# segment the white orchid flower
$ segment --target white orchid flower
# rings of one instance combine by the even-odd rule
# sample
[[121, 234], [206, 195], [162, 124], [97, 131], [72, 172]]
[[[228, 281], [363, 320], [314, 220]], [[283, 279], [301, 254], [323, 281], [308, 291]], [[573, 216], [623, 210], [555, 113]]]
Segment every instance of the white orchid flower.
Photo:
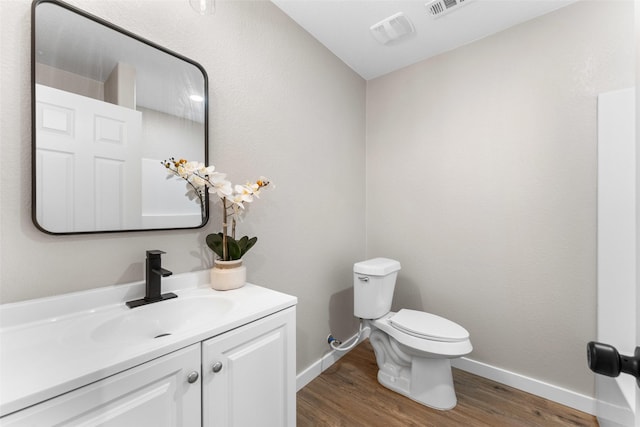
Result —
[[231, 182], [225, 179], [226, 175], [221, 173], [214, 172], [214, 173], [208, 176], [208, 181], [209, 193], [217, 195], [220, 198], [228, 198], [233, 194], [233, 190]]
[[238, 193], [234, 193], [230, 196], [226, 198], [232, 203], [232, 205], [234, 210], [234, 214], [238, 215], [238, 208], [243, 209], [244, 209], [244, 204], [245, 200], [243, 200], [243, 196]]
[[189, 177], [189, 175], [186, 169], [183, 165], [178, 165], [175, 171], [179, 177], [180, 176], [181, 178], [188, 179]]
[[248, 185], [236, 185], [234, 188], [235, 192], [240, 199], [244, 202], [252, 202], [253, 200], [254, 191], [252, 187]]
[[[215, 172], [214, 171], [216, 167], [212, 166], [205, 167], [203, 163], [198, 163], [195, 165], [190, 165], [184, 168], [189, 173], [188, 180], [195, 186], [199, 187], [203, 187], [208, 185], [208, 180], [207, 182], [209, 176], [214, 176]], [[189, 162], [191, 163], [195, 163], [197, 162]], [[192, 171], [191, 168], [195, 168]]]
[[204, 168], [204, 164], [196, 161], [190, 161], [186, 163], [185, 168], [191, 174], [192, 174], [201, 169]]
[[204, 165], [200, 163], [195, 161], [181, 163], [177, 167], [177, 172], [181, 178], [189, 179], [199, 168], [204, 167]]
[[206, 180], [199, 175], [195, 174], [188, 179], [195, 186], [199, 188], [206, 186]]
[[258, 197], [260, 192], [260, 187], [257, 183], [247, 182], [243, 187], [254, 196]]
[[203, 177], [205, 177], [213, 174], [215, 170], [215, 166], [212, 165], [210, 166], [205, 167], [204, 164], [201, 164], [201, 167], [197, 170], [197, 174]]

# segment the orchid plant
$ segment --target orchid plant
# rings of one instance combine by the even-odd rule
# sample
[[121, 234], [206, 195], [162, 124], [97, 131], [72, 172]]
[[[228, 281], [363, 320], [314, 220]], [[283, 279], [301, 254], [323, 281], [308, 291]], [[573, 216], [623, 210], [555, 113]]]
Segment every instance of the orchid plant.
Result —
[[207, 192], [211, 195], [215, 195], [221, 201], [223, 213], [222, 232], [206, 235], [207, 246], [223, 261], [238, 260], [254, 246], [258, 238], [245, 236], [236, 240], [236, 226], [244, 210], [245, 204], [253, 202], [259, 195], [262, 189], [272, 184], [266, 178], [262, 177], [253, 182], [248, 182], [243, 185], [234, 185], [226, 179], [226, 174], [217, 172], [214, 166], [206, 166], [202, 163], [183, 159], [170, 158], [161, 162], [169, 173], [169, 177], [177, 177], [186, 181], [191, 191], [196, 196], [202, 207], [205, 206]]

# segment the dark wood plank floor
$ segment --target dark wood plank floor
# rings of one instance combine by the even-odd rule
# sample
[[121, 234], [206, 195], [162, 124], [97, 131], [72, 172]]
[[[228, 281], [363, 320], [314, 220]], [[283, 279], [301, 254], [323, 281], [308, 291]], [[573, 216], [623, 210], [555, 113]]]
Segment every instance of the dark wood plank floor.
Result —
[[437, 427], [458, 426], [598, 426], [597, 420], [590, 415], [463, 371], [454, 369], [453, 373], [458, 402], [454, 410], [440, 411], [426, 407], [387, 389], [377, 382], [377, 367], [372, 347], [367, 339], [297, 393], [297, 427], [316, 426], [374, 427], [411, 426], [433, 426]]

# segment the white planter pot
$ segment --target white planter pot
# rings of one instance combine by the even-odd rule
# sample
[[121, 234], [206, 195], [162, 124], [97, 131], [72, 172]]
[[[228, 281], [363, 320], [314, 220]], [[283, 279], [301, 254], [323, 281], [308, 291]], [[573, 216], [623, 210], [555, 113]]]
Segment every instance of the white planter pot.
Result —
[[215, 260], [214, 262], [214, 266], [211, 270], [211, 278], [210, 282], [211, 288], [221, 291], [236, 289], [245, 285], [246, 281], [246, 267], [242, 265], [242, 259], [238, 260], [227, 261]]

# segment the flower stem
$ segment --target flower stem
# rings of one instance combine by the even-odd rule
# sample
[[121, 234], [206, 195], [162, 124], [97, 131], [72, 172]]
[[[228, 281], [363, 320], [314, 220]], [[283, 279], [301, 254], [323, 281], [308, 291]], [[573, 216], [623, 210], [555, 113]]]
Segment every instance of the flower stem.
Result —
[[227, 204], [226, 206], [227, 200], [225, 196], [223, 199], [222, 197], [223, 209], [223, 234], [222, 238], [223, 254], [223, 260], [228, 262], [228, 258], [227, 235], [228, 226], [227, 221]]
[[232, 217], [232, 238], [235, 239], [236, 224], [236, 220], [235, 217], [236, 216]]

